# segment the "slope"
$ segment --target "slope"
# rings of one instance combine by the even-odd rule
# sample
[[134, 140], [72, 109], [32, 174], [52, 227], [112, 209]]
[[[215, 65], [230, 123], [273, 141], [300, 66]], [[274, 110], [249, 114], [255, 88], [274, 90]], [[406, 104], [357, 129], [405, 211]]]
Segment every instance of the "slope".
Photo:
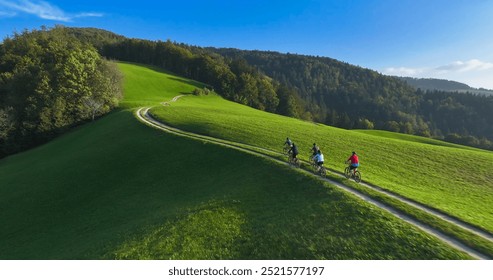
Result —
[[[0, 230], [0, 259], [96, 259], [100, 258], [163, 259], [443, 259], [467, 258], [469, 257], [380, 210], [308, 176], [292, 172], [288, 167], [244, 153], [162, 133], [137, 122], [131, 109], [123, 109], [92, 123], [80, 127], [44, 146], [0, 160], [0, 201], [2, 226]], [[153, 69], [127, 64], [120, 64], [126, 76], [124, 108], [132, 108], [142, 98], [141, 104], [157, 103], [182, 92], [189, 92], [194, 83]], [[151, 79], [143, 82], [138, 78]]]
[[[434, 145], [401, 139], [396, 134], [395, 139], [371, 134], [345, 130], [266, 113], [233, 103], [216, 96], [190, 97], [183, 98], [175, 105], [169, 108], [157, 107], [150, 111], [153, 115], [167, 123], [185, 130], [279, 151], [286, 136], [294, 140], [301, 149], [303, 157], [307, 159], [312, 142], [316, 142], [325, 153], [327, 166], [332, 169], [340, 171], [344, 170], [344, 161], [354, 149], [359, 153], [362, 164], [360, 169], [364, 175], [364, 180], [411, 199], [433, 207], [493, 233], [493, 211], [490, 206], [493, 201], [493, 175], [487, 165], [477, 164], [483, 162], [491, 162], [493, 158], [492, 152], [475, 149], [457, 148], [446, 145]], [[214, 114], [214, 121], [208, 116]]]

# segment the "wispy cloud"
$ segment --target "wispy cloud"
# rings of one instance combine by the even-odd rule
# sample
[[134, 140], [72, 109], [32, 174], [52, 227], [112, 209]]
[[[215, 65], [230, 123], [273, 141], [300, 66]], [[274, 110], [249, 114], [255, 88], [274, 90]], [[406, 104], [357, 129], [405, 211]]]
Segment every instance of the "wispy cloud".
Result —
[[0, 18], [6, 18], [13, 17], [17, 15], [17, 13], [9, 11], [0, 11]]
[[477, 59], [471, 59], [473, 60], [465, 61], [466, 62], [460, 61], [456, 61], [450, 64], [442, 66], [435, 68], [436, 70], [446, 72], [459, 72], [480, 71], [485, 70], [493, 68], [493, 63], [485, 62], [481, 61]]
[[77, 18], [84, 17], [102, 17], [105, 15], [102, 13], [95, 13], [93, 12], [89, 13], [85, 12], [86, 13], [80, 13], [73, 16], [73, 17]]
[[32, 1], [28, 0], [12, 1], [0, 0], [0, 5], [7, 9], [7, 11], [0, 12], [0, 17], [4, 13], [9, 13], [13, 16], [17, 15], [17, 12], [31, 14], [43, 19], [58, 21], [69, 22], [74, 18], [89, 17], [100, 17], [104, 15], [102, 13], [86, 12], [79, 13], [75, 14], [71, 14], [64, 11], [58, 7], [49, 3], [45, 1]]
[[473, 59], [466, 61], [455, 61], [448, 64], [435, 67], [418, 67], [414, 68], [406, 67], [391, 67], [383, 69], [382, 73], [389, 75], [414, 77], [419, 78], [436, 78], [453, 80], [467, 83], [472, 86], [477, 87], [493, 88], [493, 63], [482, 61], [478, 59]]
[[411, 76], [413, 77], [422, 73], [426, 72], [426, 68], [418, 68], [398, 67], [388, 67], [390, 68], [385, 68], [383, 71], [383, 73], [388, 75], [407, 76]]

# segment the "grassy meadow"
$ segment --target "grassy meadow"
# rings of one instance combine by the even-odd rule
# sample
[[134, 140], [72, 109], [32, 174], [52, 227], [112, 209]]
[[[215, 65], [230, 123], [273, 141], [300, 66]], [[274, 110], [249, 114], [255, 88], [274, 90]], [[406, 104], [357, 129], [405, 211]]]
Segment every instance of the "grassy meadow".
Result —
[[[383, 211], [311, 176], [297, 172], [285, 165], [231, 149], [171, 135], [142, 124], [133, 115], [137, 106], [156, 105], [179, 94], [189, 92], [198, 84], [149, 67], [119, 63], [125, 75], [125, 99], [120, 110], [78, 128], [40, 147], [0, 160], [0, 259], [469, 259], [466, 255]], [[264, 113], [225, 101], [215, 96], [195, 97], [188, 96], [161, 111], [156, 107], [155, 113], [177, 126], [192, 130], [274, 149], [280, 148], [286, 134], [299, 141], [303, 147], [321, 131], [332, 131], [334, 137], [348, 132]], [[333, 168], [343, 168], [342, 162], [351, 149], [342, 151], [336, 157], [336, 151], [323, 146]], [[369, 154], [362, 153], [364, 179], [370, 171]], [[258, 128], [267, 124], [251, 124], [251, 119], [272, 122], [263, 136]], [[327, 139], [342, 145], [344, 139]], [[281, 132], [287, 122], [290, 130]], [[354, 149], [362, 151], [365, 143]]]
[[350, 131], [267, 113], [227, 101], [216, 95], [200, 96], [185, 96], [169, 107], [158, 106], [150, 110], [152, 114], [166, 123], [190, 131], [279, 151], [286, 137], [290, 137], [299, 147], [302, 158], [306, 158], [313, 143], [317, 143], [324, 153], [327, 167], [341, 172], [345, 167], [344, 161], [350, 156], [352, 150], [359, 154], [361, 163], [360, 170], [363, 175], [363, 180], [380, 186], [388, 190], [435, 208], [493, 233], [493, 173], [487, 163], [493, 161], [493, 152], [466, 148], [440, 141], [385, 132], [376, 132], [366, 133], [358, 130]]

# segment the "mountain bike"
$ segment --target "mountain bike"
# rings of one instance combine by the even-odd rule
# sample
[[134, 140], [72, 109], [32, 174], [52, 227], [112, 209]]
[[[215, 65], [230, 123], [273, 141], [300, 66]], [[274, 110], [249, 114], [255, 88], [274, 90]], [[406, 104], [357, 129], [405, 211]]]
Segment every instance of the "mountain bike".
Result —
[[299, 159], [297, 158], [293, 158], [291, 153], [290, 152], [287, 156], [289, 164], [298, 168], [301, 167], [301, 163]]
[[307, 157], [307, 161], [314, 170], [316, 170], [317, 166], [317, 165], [313, 159], [313, 155], [311, 154]]
[[361, 174], [358, 170], [358, 168], [353, 169], [351, 172], [350, 167], [351, 166], [347, 166], [345, 169], [344, 174], [347, 179], [353, 178], [357, 183], [361, 182]]
[[290, 146], [289, 146], [285, 144], [283, 147], [283, 153], [284, 155], [288, 155], [288, 151], [290, 150]]
[[327, 175], [327, 171], [324, 165], [319, 166], [316, 164], [314, 164], [315, 168], [315, 173], [321, 176], [321, 177], [325, 177]]

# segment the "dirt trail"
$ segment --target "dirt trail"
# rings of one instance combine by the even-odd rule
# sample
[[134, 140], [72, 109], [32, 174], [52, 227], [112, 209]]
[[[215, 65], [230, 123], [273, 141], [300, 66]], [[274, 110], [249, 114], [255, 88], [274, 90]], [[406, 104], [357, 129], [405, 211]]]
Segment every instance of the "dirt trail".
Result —
[[[407, 215], [400, 213], [395, 209], [358, 192], [353, 189], [338, 182], [325, 178], [320, 177], [308, 171], [301, 169], [296, 169], [297, 171], [314, 176], [358, 197], [359, 198], [387, 211], [398, 218], [405, 221], [438, 238], [451, 246], [464, 252], [477, 259], [489, 259], [489, 257], [469, 247], [456, 239], [446, 235], [439, 231]], [[138, 109], [136, 113], [137, 118], [144, 123], [150, 126], [169, 133], [201, 141], [205, 141], [244, 152], [275, 161], [279, 163], [288, 165], [288, 163], [263, 153], [260, 151], [281, 154], [277, 152], [249, 145], [202, 135], [177, 129], [169, 126], [153, 118], [148, 112], [150, 107]], [[391, 193], [376, 186], [368, 184], [362, 182], [361, 185], [367, 187], [405, 203], [435, 216], [484, 238], [493, 243], [493, 236], [489, 233], [482, 231], [463, 222], [426, 206], [397, 195]], [[174, 97], [171, 101], [160, 103], [165, 106], [169, 106], [171, 102], [175, 102], [184, 95], [180, 95]], [[343, 176], [340, 172], [329, 171], [336, 175]]]

